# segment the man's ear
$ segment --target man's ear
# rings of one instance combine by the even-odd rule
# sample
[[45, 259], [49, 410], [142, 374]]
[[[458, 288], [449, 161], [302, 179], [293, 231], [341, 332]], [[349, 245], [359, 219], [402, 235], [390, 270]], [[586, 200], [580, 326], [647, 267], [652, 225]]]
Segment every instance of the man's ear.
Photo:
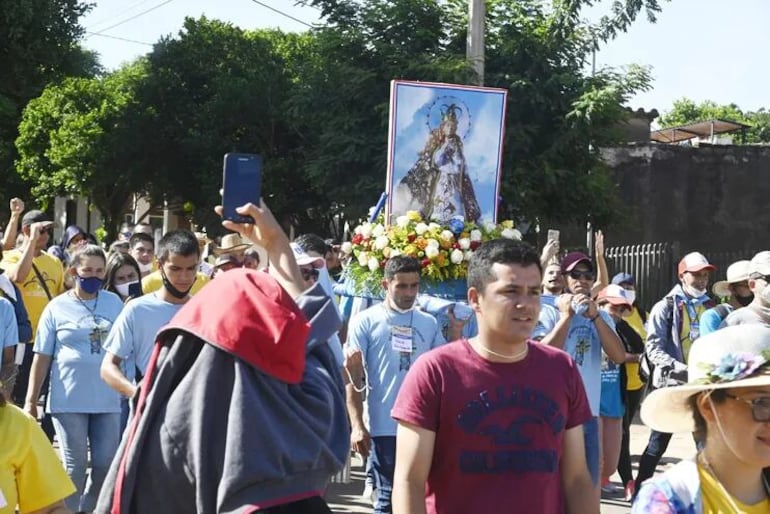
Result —
[[481, 295], [477, 288], [472, 287], [468, 289], [467, 296], [468, 303], [471, 308], [476, 312], [480, 312], [480, 299]]

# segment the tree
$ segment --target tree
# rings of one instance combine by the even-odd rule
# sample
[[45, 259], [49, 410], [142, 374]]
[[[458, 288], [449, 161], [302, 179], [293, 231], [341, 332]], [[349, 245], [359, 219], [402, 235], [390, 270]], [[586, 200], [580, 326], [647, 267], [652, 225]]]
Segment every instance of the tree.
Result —
[[4, 0], [0, 12], [0, 33], [4, 39], [0, 51], [0, 68], [3, 72], [3, 79], [0, 83], [0, 174], [5, 177], [3, 190], [0, 194], [0, 205], [6, 204], [3, 194], [10, 196], [24, 194], [29, 188], [13, 170], [13, 162], [16, 156], [13, 144], [18, 134], [17, 130], [23, 108], [29, 100], [39, 95], [47, 84], [67, 76], [92, 76], [99, 71], [96, 55], [77, 45], [84, 29], [78, 24], [78, 19], [90, 9], [89, 4], [75, 0]]
[[143, 189], [153, 170], [144, 165], [142, 137], [147, 128], [146, 110], [137, 100], [135, 93], [138, 85], [146, 78], [145, 64], [141, 61], [101, 78], [70, 78], [47, 87], [39, 97], [30, 101], [24, 111], [16, 144], [19, 154], [16, 171], [24, 178], [35, 182], [31, 193], [44, 204], [54, 195], [76, 194], [89, 198], [102, 214], [109, 241], [113, 239], [122, 214], [132, 194]]
[[721, 105], [709, 100], [704, 101], [699, 104], [687, 98], [683, 98], [675, 101], [672, 109], [659, 118], [659, 122], [662, 128], [674, 127], [703, 121], [707, 121], [716, 119], [741, 123], [749, 126], [739, 139], [742, 143], [770, 143], [770, 113], [764, 108], [754, 111], [742, 111], [739, 106], [733, 103], [725, 105]]

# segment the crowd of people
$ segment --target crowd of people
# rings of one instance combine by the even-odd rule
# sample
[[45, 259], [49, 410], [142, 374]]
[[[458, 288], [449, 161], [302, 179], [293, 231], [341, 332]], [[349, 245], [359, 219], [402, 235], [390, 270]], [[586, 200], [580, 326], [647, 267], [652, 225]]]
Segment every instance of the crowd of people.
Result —
[[[157, 241], [150, 225], [123, 225], [118, 240], [106, 249], [78, 226], [67, 227], [59, 244], [50, 245], [52, 220], [14, 198], [4, 239], [0, 278], [0, 388], [0, 513], [258, 512], [330, 513], [322, 495], [331, 477], [349, 463], [351, 451], [364, 457], [374, 513], [446, 514], [478, 512], [599, 513], [601, 493], [612, 492], [615, 471], [621, 478], [620, 492], [638, 513], [770, 512], [770, 251], [733, 264], [708, 293], [717, 269], [700, 252], [689, 253], [678, 262], [678, 284], [648, 312], [639, 307], [634, 276], [620, 269], [610, 277], [601, 233], [597, 233], [594, 258], [583, 252], [561, 252], [557, 240], [548, 241], [541, 254], [525, 242], [503, 239], [486, 242], [475, 251], [468, 267], [467, 299], [443, 299], [420, 294], [421, 262], [411, 256], [393, 256], [385, 265], [381, 299], [346, 297], [345, 256], [329, 240], [307, 233], [291, 243], [265, 204], [238, 209], [254, 219], [254, 224], [222, 223], [230, 232], [214, 247], [205, 235], [185, 230], [170, 230]], [[697, 449], [696, 458], [654, 475], [673, 432], [692, 432]], [[641, 405], [641, 418], [652, 430], [634, 478], [630, 452], [630, 427]]]

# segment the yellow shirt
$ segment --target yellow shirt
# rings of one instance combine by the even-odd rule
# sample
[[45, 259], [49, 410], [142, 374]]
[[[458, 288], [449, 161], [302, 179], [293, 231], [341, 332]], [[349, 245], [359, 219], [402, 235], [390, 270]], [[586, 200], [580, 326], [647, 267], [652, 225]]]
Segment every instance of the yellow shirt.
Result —
[[[686, 363], [689, 359], [689, 352], [693, 342], [690, 337], [690, 326], [692, 321], [689, 310], [686, 305], [682, 304], [682, 325], [680, 333], [680, 339], [684, 358]], [[703, 304], [700, 304], [695, 307], [695, 320], [699, 320], [701, 316], [707, 309]], [[676, 301], [674, 308], [676, 308]]]
[[35, 420], [14, 405], [8, 404], [0, 409], [0, 489], [7, 505], [0, 508], [0, 514], [14, 514], [18, 502], [20, 514], [41, 509], [67, 497], [76, 491], [53, 448]]
[[733, 497], [725, 497], [726, 492], [712, 475], [698, 465], [698, 469], [703, 501], [703, 512], [711, 514], [736, 514], [735, 505], [739, 508], [741, 513], [748, 514], [767, 514], [770, 510], [770, 497], [753, 505], [747, 505], [739, 501]]
[[[15, 283], [22, 293], [23, 301], [29, 316], [33, 334], [36, 333], [37, 325], [43, 311], [48, 303], [49, 299], [34, 270], [30, 268], [30, 271], [23, 281]], [[52, 297], [55, 297], [64, 291], [64, 272], [62, 264], [57, 258], [46, 253], [41, 253], [41, 255], [34, 257], [33, 262], [41, 274]], [[6, 270], [14, 266], [21, 260], [22, 254], [21, 250], [16, 249], [5, 253], [0, 267]]]
[[[151, 273], [142, 279], [142, 290], [143, 294], [148, 294], [161, 289], [162, 285], [162, 278], [159, 271], [156, 271]], [[189, 294], [194, 295], [210, 281], [210, 278], [201, 272], [196, 272], [196, 280]]]
[[[639, 376], [639, 363], [635, 362], [630, 362], [625, 364], [627, 377], [627, 385], [626, 389], [629, 391], [635, 391], [641, 389], [644, 385]], [[632, 310], [630, 315], [623, 319], [639, 334], [643, 341], [646, 341], [646, 330], [640, 314], [638, 308], [634, 307]]]

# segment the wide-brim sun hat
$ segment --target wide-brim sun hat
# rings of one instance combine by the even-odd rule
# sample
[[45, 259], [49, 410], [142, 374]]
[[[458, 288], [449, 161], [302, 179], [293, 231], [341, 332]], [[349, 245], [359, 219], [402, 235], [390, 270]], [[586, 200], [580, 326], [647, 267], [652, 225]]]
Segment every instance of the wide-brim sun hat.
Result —
[[749, 280], [749, 270], [750, 260], [741, 260], [733, 263], [726, 269], [726, 280], [718, 281], [713, 284], [712, 291], [716, 296], [723, 297], [727, 297], [731, 295], [730, 285]]
[[665, 433], [692, 432], [696, 430], [693, 414], [688, 402], [692, 396], [705, 391], [720, 389], [769, 386], [770, 382], [770, 327], [757, 323], [727, 327], [711, 333], [696, 340], [691, 347], [688, 362], [688, 380], [686, 384], [658, 389], [648, 395], [641, 406], [641, 417], [644, 424], [657, 431]]

